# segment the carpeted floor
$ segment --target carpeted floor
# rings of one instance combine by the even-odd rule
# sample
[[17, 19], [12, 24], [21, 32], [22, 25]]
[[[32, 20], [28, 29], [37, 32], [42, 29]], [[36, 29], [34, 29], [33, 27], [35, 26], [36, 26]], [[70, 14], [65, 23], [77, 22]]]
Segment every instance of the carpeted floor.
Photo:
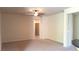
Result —
[[75, 51], [77, 50], [73, 47], [64, 48], [63, 45], [57, 42], [50, 40], [26, 40], [24, 41], [19, 41], [15, 42], [3, 43], [2, 46], [2, 51]]

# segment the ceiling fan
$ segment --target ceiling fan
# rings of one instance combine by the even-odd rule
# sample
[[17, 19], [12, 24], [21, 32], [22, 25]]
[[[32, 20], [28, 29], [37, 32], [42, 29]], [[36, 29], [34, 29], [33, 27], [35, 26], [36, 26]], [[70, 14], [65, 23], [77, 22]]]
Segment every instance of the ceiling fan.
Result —
[[43, 14], [45, 13], [40, 11], [36, 9], [31, 11], [30, 10], [29, 15], [36, 16], [40, 16], [45, 15]]

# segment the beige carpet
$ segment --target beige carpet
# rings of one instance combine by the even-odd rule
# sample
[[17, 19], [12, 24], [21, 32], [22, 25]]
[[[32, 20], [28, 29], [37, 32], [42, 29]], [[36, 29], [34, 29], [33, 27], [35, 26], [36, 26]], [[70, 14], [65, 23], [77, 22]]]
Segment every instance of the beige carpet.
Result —
[[3, 43], [2, 46], [2, 51], [75, 51], [77, 50], [73, 47], [64, 48], [63, 45], [57, 42], [50, 40], [26, 40], [24, 41], [19, 41], [15, 42]]

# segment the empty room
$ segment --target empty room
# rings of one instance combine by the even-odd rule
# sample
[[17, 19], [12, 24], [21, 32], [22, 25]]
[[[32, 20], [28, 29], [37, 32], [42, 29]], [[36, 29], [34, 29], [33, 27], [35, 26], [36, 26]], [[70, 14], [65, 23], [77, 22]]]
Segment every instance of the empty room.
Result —
[[[66, 7], [0, 7], [0, 21], [1, 21], [0, 25], [1, 29], [0, 28], [1, 44], [1, 51], [76, 51], [76, 49], [74, 45], [73, 43], [72, 45], [72, 38], [73, 34], [72, 30], [73, 28], [72, 29], [72, 24], [71, 22], [73, 21], [71, 21], [73, 17], [70, 17], [72, 16], [68, 14], [76, 13], [74, 11], [79, 11], [78, 7], [77, 9]], [[70, 21], [65, 21], [67, 20], [66, 16], [68, 16]], [[72, 9], [74, 9], [74, 10], [73, 12]], [[75, 25], [74, 25], [75, 27], [77, 26]]]

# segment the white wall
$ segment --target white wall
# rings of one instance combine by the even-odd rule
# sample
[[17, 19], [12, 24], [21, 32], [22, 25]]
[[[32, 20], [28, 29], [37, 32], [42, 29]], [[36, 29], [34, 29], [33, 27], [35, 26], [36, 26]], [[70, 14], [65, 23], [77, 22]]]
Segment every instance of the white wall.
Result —
[[48, 39], [48, 25], [47, 16], [43, 16], [40, 21], [40, 38], [43, 39]]
[[73, 24], [73, 39], [79, 39], [79, 15], [74, 15]]
[[32, 16], [28, 16], [15, 14], [2, 14], [2, 42], [9, 42], [13, 41], [26, 40], [33, 38], [33, 21], [31, 20], [33, 20]]
[[0, 14], [0, 51], [1, 49], [1, 12]]
[[57, 26], [56, 30], [57, 28], [56, 33], [57, 31], [56, 35], [57, 33], [56, 41], [63, 43], [63, 40], [64, 36], [63, 38], [64, 34], [63, 36], [64, 28], [64, 13], [63, 12], [56, 15], [56, 20], [57, 24], [56, 22]]
[[64, 13], [62, 12], [52, 15], [46, 16], [45, 15], [42, 19], [42, 27], [43, 31], [41, 33], [43, 34], [40, 34], [44, 37], [42, 38], [46, 38], [56, 41], [63, 43], [63, 39], [64, 25]]

